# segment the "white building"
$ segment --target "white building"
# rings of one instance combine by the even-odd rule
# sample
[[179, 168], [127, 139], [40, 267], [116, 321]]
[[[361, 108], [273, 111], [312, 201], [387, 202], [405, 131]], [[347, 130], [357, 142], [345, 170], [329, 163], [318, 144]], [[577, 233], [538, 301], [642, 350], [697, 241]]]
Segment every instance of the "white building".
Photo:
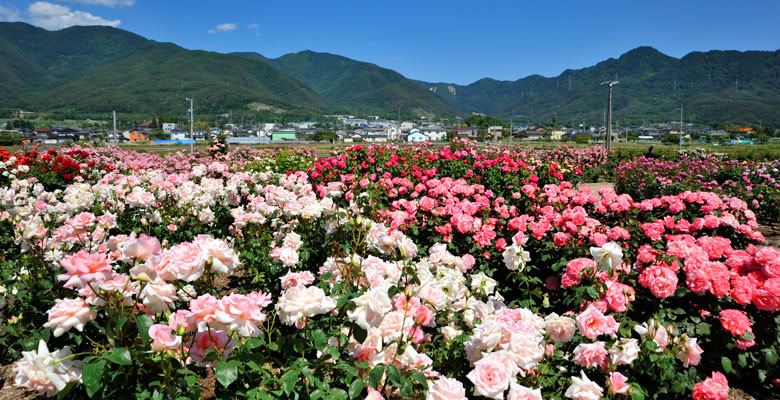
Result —
[[163, 132], [167, 133], [171, 133], [171, 131], [178, 129], [179, 129], [179, 124], [173, 123], [164, 123], [163, 122], [162, 127]]
[[437, 126], [428, 127], [422, 128], [421, 132], [426, 136], [427, 136], [430, 141], [441, 141], [446, 140], [447, 136], [447, 130], [441, 127]]
[[410, 130], [415, 127], [414, 123], [405, 121], [401, 123], [400, 127], [402, 131], [406, 131]]
[[398, 126], [394, 125], [390, 125], [385, 128], [385, 131], [387, 139], [387, 140], [391, 141], [395, 141], [400, 139], [401, 137], [401, 130]]
[[409, 134], [407, 137], [407, 142], [424, 142], [429, 140], [429, 139], [425, 134], [421, 133], [419, 129], [415, 128], [411, 129]]

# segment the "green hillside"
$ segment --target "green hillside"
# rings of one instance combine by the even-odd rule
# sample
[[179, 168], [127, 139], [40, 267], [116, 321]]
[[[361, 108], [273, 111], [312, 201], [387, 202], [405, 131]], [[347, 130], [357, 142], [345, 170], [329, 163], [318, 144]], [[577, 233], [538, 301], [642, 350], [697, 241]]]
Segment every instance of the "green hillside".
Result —
[[288, 54], [276, 59], [268, 59], [256, 53], [234, 53], [244, 57], [260, 60], [266, 60], [275, 66], [307, 84], [323, 97], [336, 104], [345, 107], [350, 111], [362, 114], [373, 113], [395, 115], [400, 109], [403, 114], [448, 116], [457, 115], [459, 111], [426, 89], [421, 87], [397, 72], [369, 63], [354, 60], [333, 54], [303, 51], [298, 53]]
[[[613, 79], [620, 80], [613, 93], [613, 117], [622, 124], [626, 124], [679, 119], [679, 105], [684, 104], [686, 121], [705, 123], [718, 122], [758, 123], [780, 125], [780, 51], [769, 52], [755, 51], [742, 52], [728, 51], [693, 52], [679, 59], [665, 55], [650, 47], [640, 47], [624, 54], [617, 59], [609, 59], [594, 66], [577, 70], [568, 70], [556, 77], [548, 78], [536, 75], [513, 81], [480, 80], [469, 85], [417, 82], [421, 87], [432, 89], [445, 100], [465, 112], [480, 112], [509, 119], [547, 122], [554, 118], [561, 123], [579, 122], [602, 123], [608, 90], [599, 83]], [[739, 78], [739, 91], [735, 86]]]
[[182, 114], [186, 109], [185, 97], [194, 97], [200, 114], [252, 109], [270, 113], [307, 114], [334, 110], [333, 106], [303, 83], [263, 61], [218, 53], [188, 50], [169, 43], [159, 43], [119, 29], [104, 27], [74, 27], [58, 31], [48, 31], [22, 23], [0, 23], [0, 72], [4, 77], [0, 87], [9, 95], [0, 97], [0, 106], [44, 111], [59, 110], [81, 113], [108, 112], [112, 110], [128, 113], [169, 113]]

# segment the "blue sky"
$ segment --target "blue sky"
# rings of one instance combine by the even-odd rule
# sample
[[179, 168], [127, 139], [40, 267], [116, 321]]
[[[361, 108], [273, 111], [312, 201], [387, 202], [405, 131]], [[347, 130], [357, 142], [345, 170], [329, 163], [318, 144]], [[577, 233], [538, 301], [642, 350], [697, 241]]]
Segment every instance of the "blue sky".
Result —
[[186, 48], [225, 52], [254, 50], [270, 58], [307, 49], [337, 54], [397, 70], [409, 78], [467, 84], [484, 77], [505, 80], [515, 80], [531, 74], [554, 76], [569, 68], [575, 69], [589, 66], [642, 45], [652, 46], [669, 55], [680, 57], [691, 51], [716, 49], [773, 50], [780, 48], [780, 25], [776, 20], [780, 12], [780, 1], [731, 0], [619, 1], [430, 1], [426, 0], [364, 1], [178, 0], [48, 0], [44, 1], [0, 0], [0, 20], [21, 20], [52, 30], [75, 24], [98, 24], [115, 26], [157, 41], [172, 42]]

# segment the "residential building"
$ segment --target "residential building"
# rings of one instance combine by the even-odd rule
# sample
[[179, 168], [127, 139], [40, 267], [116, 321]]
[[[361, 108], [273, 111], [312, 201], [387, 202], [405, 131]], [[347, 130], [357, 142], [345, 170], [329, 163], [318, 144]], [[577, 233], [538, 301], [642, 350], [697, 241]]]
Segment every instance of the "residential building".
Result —
[[405, 121], [400, 124], [400, 129], [403, 131], [408, 131], [415, 127], [415, 123]]
[[502, 137], [503, 135], [503, 127], [501, 126], [489, 126], [487, 130], [487, 134], [488, 136], [493, 138], [494, 139], [498, 139]]
[[447, 136], [447, 130], [442, 127], [438, 126], [431, 126], [420, 129], [421, 133], [428, 137], [428, 140], [433, 141], [439, 141], [446, 140]]
[[416, 128], [412, 128], [414, 129], [411, 129], [407, 137], [407, 142], [424, 142], [429, 140], [429, 138], [418, 129]]
[[478, 135], [478, 128], [476, 127], [457, 127], [454, 131], [454, 136], [460, 138], [476, 138]]
[[162, 127], [163, 132], [167, 133], [171, 133], [171, 132], [180, 128], [179, 124], [175, 123], [164, 123], [163, 122]]
[[271, 142], [279, 142], [284, 141], [297, 140], [297, 133], [293, 130], [284, 130], [280, 131], [276, 131], [272, 132], [271, 137]]
[[127, 139], [131, 142], [145, 142], [149, 140], [148, 135], [141, 130], [139, 129], [134, 129], [129, 131], [128, 132]]

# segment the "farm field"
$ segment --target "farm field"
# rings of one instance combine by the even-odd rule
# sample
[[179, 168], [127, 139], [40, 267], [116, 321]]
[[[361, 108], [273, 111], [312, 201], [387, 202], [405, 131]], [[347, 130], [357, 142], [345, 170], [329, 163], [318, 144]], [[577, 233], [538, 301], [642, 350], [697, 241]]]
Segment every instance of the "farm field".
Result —
[[779, 349], [780, 271], [777, 231], [780, 215], [780, 164], [775, 147], [687, 149], [680, 153], [659, 145], [657, 158], [645, 158], [646, 147], [617, 145], [610, 155], [602, 147], [491, 146], [456, 139], [445, 145], [373, 145], [294, 147], [200, 147], [192, 155], [183, 147], [132, 146], [112, 147], [72, 146], [26, 153], [0, 150], [0, 310], [0, 360], [5, 381], [0, 398], [268, 399], [273, 398], [328, 399], [679, 399], [776, 398], [780, 392]]

